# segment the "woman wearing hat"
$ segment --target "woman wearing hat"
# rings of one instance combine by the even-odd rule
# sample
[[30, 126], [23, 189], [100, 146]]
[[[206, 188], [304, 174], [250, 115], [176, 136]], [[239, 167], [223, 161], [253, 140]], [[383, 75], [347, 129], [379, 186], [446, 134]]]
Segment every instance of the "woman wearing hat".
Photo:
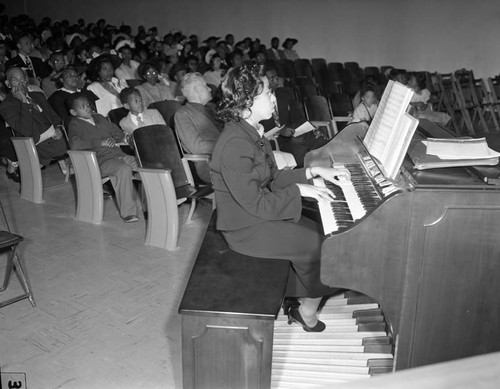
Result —
[[298, 40], [293, 38], [288, 38], [283, 42], [284, 52], [285, 58], [293, 61], [300, 58], [296, 51], [294, 49], [293, 51], [293, 46], [298, 43]]
[[96, 102], [97, 113], [107, 117], [110, 110], [121, 107], [123, 107], [119, 97], [120, 92], [125, 86], [114, 75], [114, 71], [119, 65], [121, 61], [118, 57], [108, 54], [104, 54], [95, 58], [91, 61], [87, 70], [87, 76], [92, 82], [87, 88], [99, 98]]
[[133, 50], [135, 47], [135, 43], [129, 40], [122, 39], [118, 42], [115, 47], [115, 51], [118, 52], [122, 60], [122, 62], [119, 67], [115, 71], [116, 77], [119, 78], [122, 83], [124, 83], [128, 80], [138, 79], [137, 71], [139, 67], [139, 62], [132, 59], [133, 55]]

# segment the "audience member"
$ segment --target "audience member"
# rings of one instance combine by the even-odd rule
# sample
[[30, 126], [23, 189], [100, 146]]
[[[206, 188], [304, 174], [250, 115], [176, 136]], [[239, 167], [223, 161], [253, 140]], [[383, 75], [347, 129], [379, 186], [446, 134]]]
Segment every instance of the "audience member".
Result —
[[124, 86], [127, 80], [138, 79], [138, 75], [137, 71], [139, 67], [139, 62], [133, 60], [133, 54], [132, 50], [135, 48], [135, 44], [132, 42], [124, 39], [117, 43], [115, 49], [119, 54], [123, 62], [116, 68], [115, 73], [116, 76]]
[[300, 58], [296, 51], [292, 48], [298, 43], [298, 40], [293, 38], [288, 38], [284, 41], [283, 46], [284, 50], [283, 51], [285, 59], [291, 60], [293, 61]]
[[40, 86], [41, 80], [50, 74], [51, 71], [49, 66], [43, 62], [40, 58], [32, 57], [30, 55], [34, 48], [32, 36], [27, 33], [21, 33], [16, 40], [16, 46], [18, 50], [18, 55], [6, 61], [6, 69], [13, 67], [18, 67], [24, 70], [28, 78], [28, 83], [34, 85]]
[[[23, 70], [19, 67], [14, 67], [7, 70], [6, 75], [6, 85], [10, 88], [10, 92], [0, 106], [0, 115], [4, 118], [6, 122], [18, 136], [31, 137], [35, 143], [41, 165], [48, 165], [52, 160], [66, 155], [67, 147], [60, 128], [61, 120], [49, 105], [43, 93], [37, 92], [29, 92], [27, 84], [27, 78]], [[61, 162], [61, 169], [66, 168]]]
[[172, 91], [173, 84], [167, 79], [163, 77], [160, 77], [159, 70], [156, 63], [150, 61], [142, 64], [139, 68], [138, 73], [141, 79], [144, 81], [141, 85], [137, 86], [137, 89], [141, 94], [145, 107], [147, 107], [152, 103], [165, 100], [174, 100], [174, 95]]
[[410, 112], [415, 117], [418, 119], [426, 119], [432, 122], [438, 123], [446, 126], [452, 118], [447, 113], [441, 112], [436, 112], [432, 110], [432, 106], [428, 103], [431, 97], [431, 93], [426, 87], [426, 79], [424, 74], [417, 74], [415, 73], [410, 75], [410, 78], [408, 82], [408, 87], [415, 91], [410, 103], [412, 108]]
[[[213, 116], [213, 110], [206, 105], [212, 100], [211, 91], [202, 75], [198, 73], [188, 73], [183, 78], [181, 82], [181, 89], [188, 102], [185, 105], [178, 109], [174, 117], [175, 123], [175, 128], [178, 134], [183, 147], [188, 152], [194, 154], [211, 154], [218, 138], [220, 134], [220, 126]], [[208, 165], [202, 161], [195, 164], [197, 173], [200, 179], [206, 183], [210, 183], [210, 175]]]
[[66, 65], [65, 57], [62, 52], [55, 52], [50, 55], [49, 63], [52, 68], [51, 74], [44, 78], [41, 83], [41, 87], [47, 98], [48, 98], [59, 88], [58, 81], [56, 77], [60, 72]]
[[92, 83], [86, 88], [98, 97], [96, 104], [97, 113], [107, 117], [110, 110], [121, 107], [122, 105], [119, 96], [120, 91], [125, 87], [117, 78], [113, 76], [114, 70], [119, 64], [119, 59], [115, 56], [104, 54], [92, 60], [87, 70], [87, 74]]
[[128, 115], [120, 121], [120, 127], [124, 132], [128, 143], [132, 144], [129, 138], [135, 129], [142, 127], [152, 125], [164, 125], [166, 124], [162, 116], [156, 109], [145, 109], [144, 103], [140, 93], [137, 89], [129, 87], [124, 89], [120, 93], [120, 98], [124, 107], [129, 111]]
[[71, 149], [76, 150], [86, 150], [95, 151], [102, 177], [109, 176], [116, 194], [117, 205], [124, 222], [129, 223], [138, 221], [138, 209], [134, 197], [134, 190], [132, 176], [132, 171], [138, 167], [135, 157], [125, 154], [116, 143], [123, 141], [124, 135], [120, 128], [100, 114], [94, 114], [86, 96], [81, 93], [74, 93], [69, 98], [68, 103], [72, 117], [69, 123], [68, 137]]
[[208, 84], [218, 87], [220, 84], [226, 72], [222, 67], [222, 62], [221, 58], [217, 53], [211, 57], [210, 62], [210, 70], [206, 71], [203, 76]]
[[[69, 96], [74, 93], [80, 92], [79, 84], [80, 76], [76, 67], [67, 66], [56, 76], [62, 84], [62, 87], [53, 93], [48, 99], [49, 104], [63, 121], [64, 124], [69, 117], [71, 116], [67, 102]], [[95, 110], [95, 101], [99, 99], [94, 93], [89, 90], [83, 91], [87, 96]]]
[[363, 122], [369, 125], [371, 122], [375, 114], [378, 107], [374, 86], [367, 84], [361, 88], [360, 93], [361, 102], [355, 109], [353, 113], [352, 123]]

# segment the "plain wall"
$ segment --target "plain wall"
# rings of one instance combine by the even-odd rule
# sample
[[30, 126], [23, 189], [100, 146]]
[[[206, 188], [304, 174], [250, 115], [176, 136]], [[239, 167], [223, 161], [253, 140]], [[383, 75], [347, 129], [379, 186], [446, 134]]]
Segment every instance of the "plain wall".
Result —
[[498, 43], [496, 26], [500, 20], [500, 0], [463, 1], [459, 0], [267, 0], [242, 1], [238, 0], [16, 0], [4, 0], [8, 14], [13, 15], [25, 10], [38, 22], [45, 16], [61, 19], [66, 18], [72, 23], [82, 16], [87, 23], [104, 17], [109, 24], [120, 25], [123, 21], [135, 28], [141, 24], [147, 27], [157, 26], [161, 35], [173, 29], [179, 29], [188, 35], [193, 33], [202, 38], [210, 35], [223, 36], [230, 31], [238, 41], [247, 36], [260, 38], [268, 47], [271, 36], [279, 36], [282, 42], [286, 37], [294, 37], [300, 42], [294, 47], [302, 58], [324, 57], [330, 62], [358, 61], [362, 67], [388, 65], [411, 70], [423, 70], [449, 72], [461, 68], [473, 69], [478, 77], [494, 76], [500, 73], [497, 51]]

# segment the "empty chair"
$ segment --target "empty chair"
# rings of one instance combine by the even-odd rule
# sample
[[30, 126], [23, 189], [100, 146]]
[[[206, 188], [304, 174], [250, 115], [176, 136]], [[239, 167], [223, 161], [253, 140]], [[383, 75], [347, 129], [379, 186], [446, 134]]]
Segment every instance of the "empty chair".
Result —
[[364, 76], [363, 71], [357, 62], [345, 62], [344, 65], [344, 69], [348, 72], [355, 76], [359, 79], [362, 80]]
[[5, 268], [4, 282], [0, 290], [1, 293], [7, 289], [11, 279], [12, 273], [16, 272], [21, 283], [24, 293], [7, 299], [0, 302], [0, 308], [27, 298], [33, 307], [36, 305], [33, 296], [29, 283], [24, 271], [17, 249], [18, 245], [23, 241], [23, 237], [10, 232], [10, 230], [4, 211], [3, 206], [0, 202], [0, 210], [2, 214], [4, 224], [6, 229], [0, 229], [0, 251], [10, 250], [7, 256], [7, 262]]
[[311, 96], [305, 100], [305, 107], [307, 116], [309, 121], [316, 127], [320, 126], [324, 126], [327, 128], [329, 137], [330, 139], [338, 133], [337, 126], [332, 116], [328, 102], [326, 98], [322, 96]]
[[311, 64], [314, 78], [319, 86], [322, 93], [328, 94], [327, 89], [328, 91], [328, 69], [326, 60], [323, 58], [311, 58]]
[[155, 169], [170, 170], [176, 194], [177, 200], [186, 199], [191, 199], [191, 206], [187, 220], [187, 222], [190, 222], [196, 206], [196, 199], [209, 196], [213, 191], [211, 185], [200, 187], [196, 187], [188, 163], [188, 158], [182, 158], [179, 149], [176, 138], [172, 129], [164, 125], [155, 125], [140, 128], [134, 131], [133, 136], [134, 144], [138, 160], [141, 167], [147, 169]]
[[123, 118], [127, 116], [129, 111], [125, 108], [121, 107], [117, 108], [116, 108], [109, 111], [108, 116], [109, 120], [118, 126], [120, 122]]
[[180, 108], [182, 104], [178, 101], [174, 100], [165, 100], [161, 101], [155, 102], [149, 105], [148, 109], [157, 109], [160, 113], [164, 119], [166, 124], [171, 127], [175, 126], [174, 125], [174, 116], [176, 111]]
[[344, 93], [338, 94], [331, 94], [329, 99], [331, 105], [333, 116], [347, 117], [352, 114], [353, 110], [352, 100], [348, 94]]
[[297, 86], [300, 96], [302, 100], [306, 99], [307, 97], [320, 95], [320, 93], [312, 78], [306, 77], [297, 77], [296, 80]]
[[295, 75], [294, 70], [294, 66], [293, 61], [285, 59], [281, 60], [278, 60], [273, 63], [275, 64], [278, 74], [278, 76], [284, 79], [288, 82], [294, 83]]
[[133, 88], [142, 84], [143, 82], [143, 80], [139, 79], [130, 79], [126, 80], [128, 86]]
[[296, 59], [293, 63], [294, 73], [296, 78], [299, 77], [313, 78], [313, 71], [310, 60], [308, 59]]

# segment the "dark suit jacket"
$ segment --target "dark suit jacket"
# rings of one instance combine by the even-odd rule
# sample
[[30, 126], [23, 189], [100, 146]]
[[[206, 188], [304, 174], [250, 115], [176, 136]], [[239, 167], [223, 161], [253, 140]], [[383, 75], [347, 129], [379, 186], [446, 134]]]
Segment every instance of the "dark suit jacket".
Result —
[[299, 189], [295, 183], [307, 183], [304, 169], [290, 170], [278, 170], [276, 164], [269, 141], [264, 137], [260, 137], [256, 130], [245, 121], [227, 123], [214, 149], [210, 165], [212, 182], [216, 197], [217, 207], [217, 228], [224, 231], [229, 231], [256, 225], [271, 220], [293, 220], [297, 221], [301, 218], [302, 203]]
[[[36, 77], [42, 79], [50, 75], [52, 70], [51, 67], [40, 59], [39, 58], [30, 56], [31, 61], [35, 72], [36, 73]], [[22, 58], [18, 55], [6, 61], [5, 69], [8, 69], [12, 67], [20, 67], [26, 69], [26, 65]], [[26, 70], [28, 77], [34, 77], [34, 75], [30, 72]]]
[[66, 144], [64, 139], [56, 140], [50, 138], [41, 143], [37, 144], [40, 139], [40, 135], [50, 128], [50, 126], [61, 124], [61, 120], [48, 103], [43, 93], [37, 92], [30, 92], [28, 93], [32, 100], [41, 108], [41, 112], [34, 105], [24, 103], [9, 94], [6, 98], [0, 105], [0, 114], [13, 130], [17, 136], [32, 137], [37, 148], [39, 158], [42, 165], [48, 164], [51, 159], [64, 155], [67, 149]]
[[273, 50], [270, 48], [266, 50], [266, 58], [269, 60], [279, 60], [286, 59], [283, 50], [278, 49], [279, 56], [277, 57]]

